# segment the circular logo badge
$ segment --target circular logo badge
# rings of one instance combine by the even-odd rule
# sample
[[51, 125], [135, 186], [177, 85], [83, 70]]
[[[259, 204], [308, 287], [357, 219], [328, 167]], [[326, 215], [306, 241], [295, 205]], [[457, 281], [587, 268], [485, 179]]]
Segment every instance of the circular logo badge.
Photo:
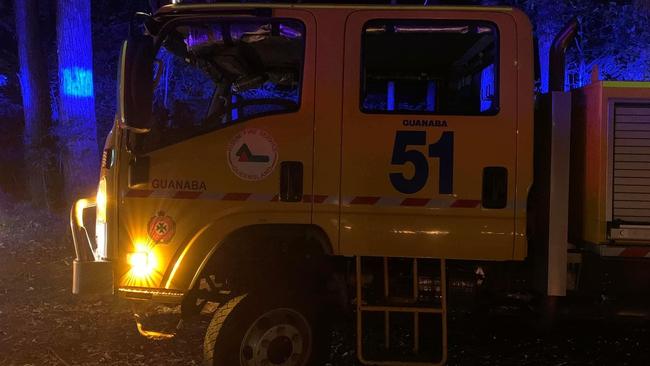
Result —
[[258, 181], [264, 179], [274, 171], [278, 155], [277, 146], [272, 136], [267, 132], [261, 129], [255, 128], [247, 128], [236, 134], [230, 141], [227, 148], [227, 158], [231, 169], [235, 175], [244, 180], [251, 181]]
[[175, 222], [170, 216], [166, 216], [164, 212], [160, 211], [157, 215], [152, 217], [149, 221], [148, 228], [148, 234], [151, 239], [156, 243], [166, 243], [170, 241], [173, 237], [175, 233]]

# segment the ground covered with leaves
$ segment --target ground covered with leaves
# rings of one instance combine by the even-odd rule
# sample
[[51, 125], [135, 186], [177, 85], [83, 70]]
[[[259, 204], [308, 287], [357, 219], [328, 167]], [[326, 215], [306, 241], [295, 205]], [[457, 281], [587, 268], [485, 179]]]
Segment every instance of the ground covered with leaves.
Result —
[[[202, 350], [201, 331], [191, 332], [182, 337], [161, 341], [148, 340], [138, 335], [129, 304], [111, 297], [80, 299], [71, 295], [71, 274], [74, 252], [69, 235], [66, 217], [32, 209], [23, 204], [12, 204], [3, 199], [0, 203], [0, 365], [200, 365]], [[650, 325], [644, 322], [598, 321], [571, 321], [544, 335], [536, 332], [519, 317], [477, 317], [452, 315], [450, 326], [450, 365], [650, 365]], [[334, 334], [331, 350], [331, 366], [355, 366], [352, 330], [342, 325]]]
[[0, 365], [187, 365], [200, 365], [201, 343], [190, 339], [180, 338], [167, 341], [151, 341], [140, 336], [136, 329], [129, 304], [111, 297], [80, 299], [71, 295], [71, 275], [74, 252], [65, 215], [53, 215], [21, 205], [8, 206], [6, 202], [0, 212]]

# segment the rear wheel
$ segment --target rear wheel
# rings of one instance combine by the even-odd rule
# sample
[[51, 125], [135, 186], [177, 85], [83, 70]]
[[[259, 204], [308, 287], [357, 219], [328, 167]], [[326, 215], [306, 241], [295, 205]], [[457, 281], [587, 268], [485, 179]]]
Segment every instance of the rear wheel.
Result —
[[234, 298], [217, 310], [208, 328], [204, 343], [205, 366], [307, 366], [321, 364], [318, 362], [328, 343], [321, 337], [322, 333], [316, 315], [315, 307], [293, 299], [276, 299], [269, 296], [261, 296], [250, 294]]

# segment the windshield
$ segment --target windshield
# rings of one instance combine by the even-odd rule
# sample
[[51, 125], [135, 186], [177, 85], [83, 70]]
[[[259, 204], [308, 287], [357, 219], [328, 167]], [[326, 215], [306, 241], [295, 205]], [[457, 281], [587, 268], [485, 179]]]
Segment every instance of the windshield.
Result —
[[154, 91], [153, 115], [154, 121], [151, 132], [143, 136], [142, 149], [149, 150], [175, 143], [194, 136], [229, 126], [259, 116], [296, 111], [299, 107], [304, 51], [304, 26], [300, 22], [292, 20], [254, 20], [250, 21], [208, 22], [185, 24], [176, 27], [165, 37], [157, 54], [154, 73], [157, 80]]

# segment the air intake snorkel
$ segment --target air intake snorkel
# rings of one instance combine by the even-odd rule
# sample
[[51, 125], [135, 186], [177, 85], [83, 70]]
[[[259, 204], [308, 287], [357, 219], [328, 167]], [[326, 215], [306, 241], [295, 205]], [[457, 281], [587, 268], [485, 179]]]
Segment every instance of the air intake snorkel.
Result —
[[556, 91], [563, 91], [565, 80], [566, 56], [566, 49], [577, 33], [578, 25], [579, 25], [578, 20], [574, 18], [564, 26], [562, 30], [557, 34], [551, 46], [549, 57], [549, 89], [551, 92]]

